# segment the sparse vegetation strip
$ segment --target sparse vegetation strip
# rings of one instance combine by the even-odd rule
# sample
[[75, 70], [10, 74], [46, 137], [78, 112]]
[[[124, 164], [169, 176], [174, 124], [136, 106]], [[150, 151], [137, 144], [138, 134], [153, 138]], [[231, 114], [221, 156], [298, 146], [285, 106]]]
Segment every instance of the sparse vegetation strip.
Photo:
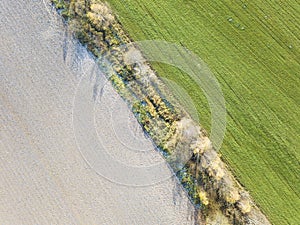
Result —
[[[270, 223], [255, 205], [248, 194], [233, 177], [214, 149], [205, 131], [191, 119], [188, 113], [180, 107], [164, 85], [157, 77], [154, 71], [148, 64], [138, 65], [127, 65], [124, 58], [124, 52], [120, 50], [119, 46], [132, 42], [107, 4], [98, 0], [52, 0], [53, 4], [66, 21], [71, 32], [98, 59], [102, 67], [107, 69], [107, 75], [121, 96], [132, 106], [132, 110], [144, 130], [151, 138], [157, 147], [163, 152], [166, 159], [174, 169], [180, 153], [192, 155], [184, 167], [176, 174], [194, 203], [200, 210], [198, 219], [199, 223], [205, 223], [214, 219], [215, 214], [220, 210], [225, 216], [231, 224], [252, 224], [252, 220], [259, 221], [263, 224]], [[105, 60], [114, 65], [113, 71], [109, 70]], [[188, 135], [183, 130], [191, 130]]]

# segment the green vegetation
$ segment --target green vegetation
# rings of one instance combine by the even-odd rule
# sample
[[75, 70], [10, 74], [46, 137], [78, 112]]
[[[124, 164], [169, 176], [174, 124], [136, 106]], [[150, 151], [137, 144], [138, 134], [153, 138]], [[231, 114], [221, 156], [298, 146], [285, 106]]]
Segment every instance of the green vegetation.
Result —
[[147, 63], [133, 64], [128, 64], [125, 59], [127, 53], [142, 54], [133, 46], [127, 46], [124, 50], [119, 45], [130, 42], [129, 36], [124, 31], [121, 25], [107, 5], [99, 0], [63, 0], [59, 1], [53, 0], [54, 5], [64, 17], [72, 34], [96, 56], [98, 61], [105, 73], [112, 82], [116, 89], [126, 102], [130, 105], [138, 120], [144, 129], [150, 136], [156, 145], [162, 152], [174, 171], [187, 191], [191, 199], [199, 208], [199, 212], [195, 219], [202, 224], [217, 219], [221, 212], [223, 212], [223, 219], [228, 220], [235, 224], [243, 224], [252, 219], [258, 219], [265, 224], [269, 223], [255, 206], [247, 192], [243, 190], [229, 172], [214, 149], [205, 131], [192, 121], [186, 111], [175, 100], [169, 91], [155, 75]]
[[[230, 1], [190, 0], [186, 1], [180, 0], [108, 0], [124, 27], [135, 41], [140, 40], [162, 39], [180, 44], [191, 50], [204, 60], [218, 79], [222, 87], [227, 102], [228, 118], [228, 128], [224, 143], [221, 150], [224, 160], [228, 162], [235, 175], [251, 194], [256, 202], [274, 224], [298, 224], [300, 220], [300, 215], [297, 211], [300, 207], [299, 164], [300, 155], [299, 151], [300, 147], [300, 51], [300, 4], [293, 0], [281, 1]], [[168, 65], [152, 64], [159, 75], [175, 81], [186, 89], [196, 104], [200, 117], [201, 124], [209, 131], [210, 125], [209, 107], [201, 91], [187, 75]]]
[[[192, 50], [205, 60], [218, 78], [223, 88], [227, 102], [229, 126], [222, 153], [240, 181], [250, 190], [256, 201], [268, 215], [273, 223], [280, 224], [290, 223], [296, 225], [299, 202], [299, 186], [297, 186], [299, 167], [299, 136], [299, 89], [299, 77], [297, 73], [299, 69], [299, 45], [297, 25], [298, 18], [291, 19], [298, 9], [291, 4], [281, 3], [280, 7], [276, 3], [259, 8], [255, 4], [202, 2], [201, 4], [194, 1], [170, 3], [122, 1], [126, 6], [112, 0], [120, 15], [119, 19], [135, 40], [150, 39], [163, 39], [176, 42]], [[125, 99], [133, 104], [133, 110], [141, 124], [157, 145], [169, 155], [176, 146], [186, 146], [195, 153], [184, 169], [178, 173], [181, 181], [196, 204], [200, 204], [204, 210], [221, 207], [223, 212], [235, 224], [244, 224], [245, 220], [256, 217], [255, 209], [251, 210], [251, 201], [247, 193], [239, 189], [212, 148], [202, 148], [210, 145], [205, 136], [205, 132], [200, 131], [200, 136], [190, 137], [196, 145], [188, 145], [188, 140], [177, 135], [188, 126], [193, 127], [182, 111], [174, 111], [171, 106], [158, 91], [161, 87], [157, 79], [151, 80], [151, 85], [146, 85], [135, 72], [135, 65], [128, 66], [120, 57], [119, 45], [131, 41], [106, 5], [97, 0], [75, 0], [69, 1], [53, 0], [59, 12], [67, 19], [70, 29], [77, 37], [98, 58], [105, 56], [111, 63], [115, 63], [114, 73], [110, 78], [118, 91]], [[209, 130], [209, 113], [207, 104], [198, 87], [185, 74], [168, 66], [155, 64], [155, 68], [159, 74], [175, 81], [186, 89], [197, 105], [202, 125]], [[289, 15], [285, 15], [285, 20], [275, 14], [286, 12], [287, 8], [293, 12]], [[289, 36], [278, 33], [276, 29], [283, 29]], [[113, 53], [107, 56], [107, 52]]]

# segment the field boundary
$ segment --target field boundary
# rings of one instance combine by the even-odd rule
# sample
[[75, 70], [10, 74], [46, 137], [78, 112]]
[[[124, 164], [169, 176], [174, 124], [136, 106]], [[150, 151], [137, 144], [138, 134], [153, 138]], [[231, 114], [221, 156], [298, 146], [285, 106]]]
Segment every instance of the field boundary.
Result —
[[[206, 131], [193, 121], [188, 113], [178, 104], [164, 84], [157, 76], [151, 65], [145, 62], [141, 65], [128, 64], [124, 58], [127, 52], [134, 50], [141, 53], [140, 49], [133, 47], [123, 52], [119, 46], [128, 44], [132, 41], [107, 4], [96, 0], [85, 1], [79, 0], [64, 1], [52, 0], [57, 10], [64, 18], [71, 32], [97, 59], [101, 67], [106, 69], [106, 74], [118, 92], [131, 107], [137, 119], [145, 131], [151, 138], [157, 147], [163, 154], [173, 169], [195, 205], [199, 210], [197, 219], [199, 223], [209, 223], [220, 218], [214, 217], [220, 212], [225, 216], [223, 222], [233, 224], [271, 224], [258, 208], [249, 195], [233, 176], [214, 148], [212, 143], [209, 139]], [[178, 157], [185, 157], [181, 154], [191, 154], [184, 167], [177, 171]], [[193, 130], [192, 135], [185, 135], [183, 130]], [[144, 83], [146, 76], [149, 78]], [[142, 65], [143, 71], [139, 70]]]

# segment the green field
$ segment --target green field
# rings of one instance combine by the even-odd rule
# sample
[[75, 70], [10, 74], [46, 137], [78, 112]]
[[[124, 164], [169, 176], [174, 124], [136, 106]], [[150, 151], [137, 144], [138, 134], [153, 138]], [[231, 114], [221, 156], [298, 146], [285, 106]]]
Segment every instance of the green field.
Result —
[[[169, 0], [108, 0], [110, 4], [127, 31], [135, 41], [158, 39], [181, 44], [195, 53], [205, 61], [222, 86], [226, 101], [228, 114], [227, 121], [227, 131], [221, 151], [223, 158], [230, 166], [235, 175], [244, 187], [249, 190], [255, 201], [273, 224], [299, 224], [300, 220], [300, 187], [299, 183], [300, 133], [300, 4], [293, 0], [279, 1], [267, 1], [257, 0], [253, 1]], [[184, 87], [196, 104], [201, 123], [208, 131], [210, 127], [210, 112], [205, 98], [202, 92], [188, 76], [169, 66], [155, 63], [154, 68], [158, 71], [158, 75], [175, 81]]]

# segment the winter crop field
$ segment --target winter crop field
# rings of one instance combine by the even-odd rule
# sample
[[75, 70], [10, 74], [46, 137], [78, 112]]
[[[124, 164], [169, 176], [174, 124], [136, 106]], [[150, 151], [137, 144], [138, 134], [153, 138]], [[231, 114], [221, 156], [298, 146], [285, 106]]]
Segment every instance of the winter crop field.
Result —
[[[299, 210], [300, 206], [299, 166], [300, 152], [300, 42], [300, 4], [293, 0], [279, 1], [245, 1], [175, 0], [108, 0], [126, 30], [135, 41], [142, 40], [164, 40], [182, 45], [196, 54], [205, 61], [221, 85], [226, 100], [227, 114], [227, 129], [225, 138], [221, 149], [222, 157], [229, 165], [234, 174], [241, 183], [250, 193], [254, 199], [273, 224], [298, 224], [300, 220]], [[197, 107], [200, 122], [209, 132], [210, 126], [210, 111], [206, 100], [201, 90], [187, 75], [170, 66], [162, 64], [152, 64], [160, 76], [172, 80], [183, 87], [189, 94]]]

